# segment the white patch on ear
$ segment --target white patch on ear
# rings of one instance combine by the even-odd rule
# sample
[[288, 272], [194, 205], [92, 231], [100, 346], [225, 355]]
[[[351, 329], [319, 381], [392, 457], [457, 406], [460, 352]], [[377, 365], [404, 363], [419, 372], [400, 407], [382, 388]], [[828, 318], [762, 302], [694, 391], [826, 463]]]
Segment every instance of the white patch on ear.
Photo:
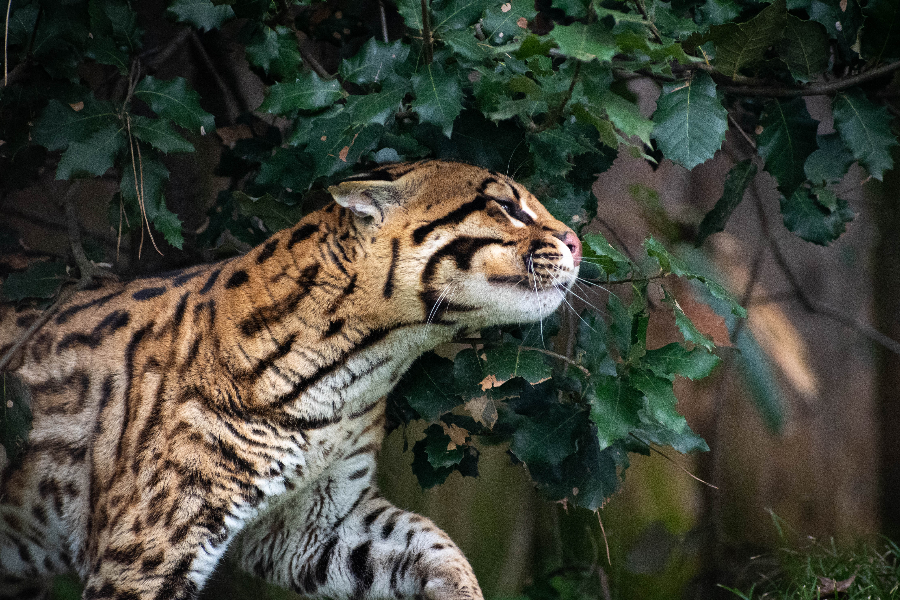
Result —
[[365, 218], [372, 218], [379, 224], [384, 221], [386, 209], [393, 204], [399, 204], [402, 196], [402, 190], [397, 182], [381, 181], [347, 181], [328, 188], [329, 192], [338, 204], [350, 210], [358, 216]]

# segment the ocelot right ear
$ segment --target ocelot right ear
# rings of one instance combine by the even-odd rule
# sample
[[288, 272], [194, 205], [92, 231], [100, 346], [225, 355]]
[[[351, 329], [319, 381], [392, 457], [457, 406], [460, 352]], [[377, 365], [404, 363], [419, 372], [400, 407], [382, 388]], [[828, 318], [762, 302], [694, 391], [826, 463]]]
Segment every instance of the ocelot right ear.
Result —
[[344, 181], [327, 189], [338, 204], [350, 210], [359, 217], [373, 219], [375, 224], [381, 224], [385, 219], [386, 214], [394, 207], [402, 205], [408, 194], [408, 185], [402, 178], [394, 181], [374, 180], [358, 180]]

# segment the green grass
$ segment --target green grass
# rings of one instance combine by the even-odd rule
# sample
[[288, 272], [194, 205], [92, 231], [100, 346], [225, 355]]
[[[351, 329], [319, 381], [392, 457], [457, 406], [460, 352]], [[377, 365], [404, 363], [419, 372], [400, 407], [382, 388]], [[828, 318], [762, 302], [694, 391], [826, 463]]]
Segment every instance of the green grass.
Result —
[[[828, 598], [837, 598], [841, 600], [871, 600], [900, 599], [900, 549], [895, 542], [886, 540], [879, 544], [861, 544], [849, 549], [838, 548], [832, 539], [826, 543], [809, 538], [798, 548], [783, 548], [771, 556], [759, 557], [753, 561], [761, 566], [752, 584], [744, 590], [721, 586], [743, 600], [816, 600]], [[835, 582], [840, 590], [834, 594]]]

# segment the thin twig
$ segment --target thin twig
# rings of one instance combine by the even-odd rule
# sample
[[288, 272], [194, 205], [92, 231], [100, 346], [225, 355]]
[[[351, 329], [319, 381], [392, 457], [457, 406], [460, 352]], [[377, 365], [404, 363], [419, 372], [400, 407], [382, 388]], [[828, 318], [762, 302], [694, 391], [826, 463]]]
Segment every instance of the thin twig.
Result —
[[611, 567], [611, 554], [606, 533], [605, 532], [605, 528], [602, 522], [600, 515], [599, 510], [595, 511], [598, 518], [598, 521], [601, 528], [601, 532], [603, 537], [607, 556], [608, 563]]
[[332, 80], [335, 76], [327, 71], [315, 57], [306, 50], [304, 42], [308, 39], [305, 33], [301, 31], [291, 22], [290, 29], [294, 34], [297, 41], [297, 47], [302, 60], [323, 80]]
[[83, 246], [79, 222], [74, 208], [73, 197], [77, 194], [78, 180], [74, 180], [62, 200], [71, 251], [78, 267], [80, 272], [80, 278], [76, 289], [84, 289], [96, 279], [103, 278], [117, 280], [115, 275], [95, 265], [86, 255]]
[[386, 13], [383, 0], [379, 0], [378, 4], [379, 8], [380, 17], [383, 39], [384, 43], [389, 43], [388, 29], [387, 24], [386, 17]]
[[745, 96], [786, 97], [800, 97], [805, 96], [828, 95], [836, 93], [857, 85], [882, 77], [900, 69], [900, 60], [893, 63], [889, 63], [854, 76], [839, 78], [831, 81], [808, 86], [795, 88], [775, 85], [763, 86], [722, 85], [719, 89], [727, 93]]
[[8, 0], [8, 2], [5, 20], [4, 49], [4, 54], [3, 59], [4, 68], [3, 84], [5, 88], [8, 84], [8, 48], [9, 28], [12, 0]]
[[719, 490], [718, 487], [699, 478], [666, 454], [643, 440], [633, 433], [629, 433], [629, 435], [647, 447], [650, 451], [655, 452], [670, 462], [689, 476], [695, 480], [713, 489]]
[[759, 192], [755, 191], [757, 199], [756, 204], [761, 226], [777, 264], [785, 276], [795, 293], [798, 301], [808, 312], [825, 316], [845, 326], [894, 353], [900, 356], [900, 343], [879, 331], [870, 325], [846, 314], [810, 296], [804, 289], [799, 279], [791, 269], [779, 246], [771, 233], [767, 217], [759, 199]]
[[757, 149], [757, 145], [755, 141], [750, 137], [738, 123], [731, 113], [730, 111], [728, 114], [728, 119], [731, 123], [738, 131], [749, 145], [755, 150]]
[[635, 4], [641, 14], [646, 22], [646, 24], [650, 29], [655, 39], [656, 43], [663, 44], [662, 38], [657, 28], [650, 18], [642, 0], [635, 0]]
[[[546, 349], [528, 346], [520, 346], [520, 350], [529, 350], [536, 351], [561, 360], [578, 368], [588, 376], [591, 375], [590, 371], [573, 359], [561, 354]], [[491, 343], [491, 340], [487, 340], [480, 338], [461, 338], [452, 340], [453, 343], [467, 344], [475, 346]]]
[[431, 31], [430, 18], [428, 7], [428, 0], [421, 0], [422, 24], [423, 41], [425, 56], [425, 64], [428, 65], [433, 62], [433, 40]]

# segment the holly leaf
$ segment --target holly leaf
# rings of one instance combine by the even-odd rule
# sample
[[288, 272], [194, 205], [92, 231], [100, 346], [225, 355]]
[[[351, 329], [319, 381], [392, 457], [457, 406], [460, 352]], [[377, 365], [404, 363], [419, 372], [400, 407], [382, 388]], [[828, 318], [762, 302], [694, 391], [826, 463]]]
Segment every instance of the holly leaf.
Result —
[[544, 464], [557, 465], [576, 450], [575, 440], [573, 435], [578, 421], [577, 416], [580, 410], [576, 407], [557, 404], [547, 404], [538, 414], [530, 416], [517, 415], [510, 445], [510, 451], [520, 460], [530, 466], [534, 464]]
[[730, 307], [732, 314], [742, 318], [746, 318], [746, 311], [728, 292], [724, 287], [708, 277], [689, 268], [685, 262], [671, 253], [655, 238], [649, 237], [643, 244], [648, 255], [657, 259], [663, 271], [677, 276], [695, 280], [703, 284], [713, 296], [726, 302]]
[[303, 207], [290, 205], [279, 201], [269, 194], [258, 197], [253, 197], [243, 192], [236, 191], [232, 193], [240, 211], [244, 216], [260, 218], [270, 232], [275, 232], [295, 225], [304, 215]]
[[529, 0], [502, 0], [485, 9], [481, 23], [483, 32], [489, 41], [495, 45], [509, 43], [528, 34], [528, 22], [538, 14], [534, 8], [534, 3]]
[[449, 138], [452, 134], [454, 121], [462, 109], [462, 89], [454, 73], [447, 73], [439, 63], [433, 63], [425, 66], [412, 77], [412, 84], [415, 97], [410, 108], [418, 114], [421, 123], [433, 123], [441, 129], [445, 136]]
[[363, 95], [348, 96], [345, 109], [350, 119], [356, 123], [377, 123], [383, 125], [394, 117], [396, 113], [400, 110], [403, 99], [406, 94], [406, 89], [402, 87], [384, 89], [380, 92], [373, 92]]
[[451, 467], [458, 464], [464, 456], [463, 450], [454, 444], [452, 439], [445, 431], [441, 424], [435, 424], [426, 429], [425, 447], [424, 449], [428, 459], [429, 464], [436, 469]]
[[757, 173], [757, 168], [749, 158], [732, 167], [725, 181], [723, 193], [713, 208], [704, 217], [698, 229], [696, 245], [700, 246], [710, 235], [723, 231], [730, 216], [741, 202], [748, 186]]
[[70, 106], [56, 99], [50, 100], [32, 128], [30, 133], [32, 141], [43, 146], [52, 151], [65, 149], [71, 141], [84, 141], [96, 132], [114, 125], [117, 121], [115, 112], [110, 104], [90, 99], [85, 100], [83, 108], [78, 112]]
[[771, 100], [767, 105], [759, 121], [764, 130], [757, 137], [758, 152], [765, 160], [765, 167], [775, 178], [782, 193], [790, 195], [806, 178], [804, 168], [807, 158], [816, 148], [816, 132], [818, 123], [810, 117], [803, 98], [795, 98], [788, 101]]
[[745, 23], [732, 23], [711, 27], [708, 36], [715, 44], [716, 52], [714, 64], [718, 70], [729, 77], [735, 78], [745, 69], [762, 62], [768, 49], [782, 38], [788, 15], [784, 0], [777, 0]]
[[700, 73], [687, 83], [679, 83], [666, 85], [657, 103], [657, 109], [653, 116], [655, 125], [652, 135], [665, 157], [689, 169], [711, 158], [721, 146], [728, 128], [727, 112], [720, 102], [716, 92], [716, 85], [708, 74]]
[[298, 76], [298, 67], [302, 62], [294, 33], [286, 27], [278, 25], [274, 29], [261, 25], [254, 30], [250, 39], [244, 46], [248, 62], [253, 65], [260, 68], [267, 74], [279, 80]]
[[714, 347], [713, 341], [699, 331], [674, 298], [669, 294], [667, 290], [664, 290], [664, 301], [672, 308], [675, 317], [676, 325], [684, 338], [687, 341], [702, 347], [711, 352]]
[[176, 18], [177, 22], [187, 23], [202, 31], [206, 31], [220, 28], [223, 22], [235, 17], [233, 9], [228, 4], [214, 4], [209, 0], [172, 0], [166, 12]]
[[279, 82], [269, 87], [266, 97], [258, 110], [280, 115], [288, 115], [298, 111], [314, 111], [329, 107], [344, 95], [339, 82], [335, 80], [326, 81], [321, 79], [314, 71], [300, 76], [293, 82]]
[[124, 132], [118, 127], [114, 125], [108, 125], [91, 135], [84, 142], [74, 141], [69, 144], [67, 149], [61, 156], [56, 173], [56, 180], [66, 180], [79, 177], [101, 176], [114, 166], [117, 155], [124, 148], [125, 138]]
[[135, 115], [130, 115], [131, 125], [131, 132], [136, 138], [149, 144], [164, 153], [193, 152], [195, 148], [173, 129], [170, 122], [165, 119], [156, 119]]
[[32, 422], [33, 418], [27, 388], [20, 380], [12, 377], [5, 377], [1, 378], [3, 384], [0, 388], [0, 444], [5, 450], [6, 457], [9, 462], [5, 466], [15, 468], [21, 465], [22, 460], [28, 447], [27, 441], [32, 428]]
[[397, 67], [406, 61], [411, 48], [400, 40], [390, 44], [384, 43], [370, 38], [353, 57], [342, 61], [338, 71], [344, 80], [360, 85], [365, 85], [377, 83], [384, 81], [392, 74], [396, 72]]
[[454, 362], [430, 352], [418, 359], [404, 376], [391, 393], [403, 397], [409, 405], [423, 418], [429, 421], [437, 421], [440, 416], [456, 407], [460, 402], [460, 398], [456, 392], [456, 381], [454, 375]]
[[498, 347], [490, 348], [484, 351], [487, 358], [487, 369], [494, 374], [499, 381], [504, 381], [516, 377], [521, 377], [533, 385], [552, 376], [552, 368], [547, 363], [541, 353], [530, 350], [523, 350], [520, 345], [508, 343]]
[[644, 145], [650, 147], [650, 139], [654, 126], [653, 122], [640, 114], [637, 104], [628, 100], [613, 92], [607, 91], [599, 98], [599, 102], [608, 116], [610, 121], [627, 137], [634, 136], [638, 137]]
[[28, 298], [37, 298], [41, 299], [54, 297], [66, 278], [66, 264], [62, 261], [37, 261], [30, 264], [25, 271], [10, 273], [2, 283], [2, 298], [9, 302], [15, 302]]
[[176, 77], [170, 80], [160, 80], [148, 75], [138, 83], [134, 95], [148, 104], [153, 112], [196, 134], [204, 134], [213, 131], [215, 127], [214, 117], [201, 108], [199, 94], [188, 86], [187, 81], [181, 77]]
[[809, 156], [804, 166], [804, 171], [808, 180], [814, 184], [822, 185], [829, 183], [835, 183], [841, 180], [847, 172], [854, 160], [852, 155], [841, 139], [839, 132], [817, 136], [818, 149]]
[[789, 198], [781, 197], [781, 210], [785, 227], [803, 239], [821, 245], [826, 245], [835, 240], [845, 231], [845, 224], [851, 221], [855, 215], [849, 208], [845, 200], [838, 198], [827, 190], [820, 190], [824, 197], [825, 202], [820, 201], [809, 189], [800, 187]]
[[583, 235], [583, 259], [599, 265], [609, 278], [626, 276], [634, 269], [631, 261], [623, 254], [610, 244], [600, 232]]
[[618, 51], [615, 39], [611, 31], [598, 22], [587, 24], [577, 22], [570, 25], [556, 25], [549, 35], [557, 44], [559, 51], [564, 55], [586, 62], [596, 60], [603, 62], [609, 62]]
[[611, 376], [595, 377], [588, 388], [586, 398], [590, 406], [590, 417], [597, 427], [596, 436], [599, 449], [602, 450], [612, 445], [617, 441], [628, 436], [631, 431], [640, 425], [639, 411], [643, 408], [643, 394], [631, 386], [622, 378]]
[[701, 379], [710, 375], [712, 371], [721, 361], [719, 357], [703, 348], [698, 346], [690, 350], [677, 343], [671, 343], [660, 348], [647, 351], [642, 361], [642, 367], [650, 370], [655, 376], [672, 380], [677, 375], [693, 380]]
[[884, 106], [877, 106], [870, 101], [860, 89], [854, 88], [837, 94], [833, 101], [833, 109], [835, 126], [846, 146], [850, 149], [854, 156], [869, 172], [874, 179], [882, 180], [884, 171], [893, 168], [893, 161], [890, 148], [899, 144], [891, 132], [891, 118]]
[[432, 27], [434, 31], [439, 32], [463, 29], [477, 22], [481, 17], [489, 3], [484, 0], [434, 0], [430, 5], [432, 16]]
[[644, 394], [645, 406], [641, 413], [642, 426], [637, 430], [638, 437], [644, 441], [670, 446], [682, 453], [700, 450], [705, 451], [709, 449], [705, 442], [691, 430], [685, 419], [675, 408], [677, 400], [674, 394], [672, 381], [654, 375], [645, 371], [639, 371], [632, 374], [630, 381], [633, 386]]
[[819, 23], [803, 20], [788, 14], [785, 23], [784, 35], [778, 46], [778, 55], [788, 68], [796, 81], [806, 83], [812, 80], [828, 67], [828, 36], [824, 27]]
[[[135, 168], [124, 168], [120, 185], [121, 198], [133, 207], [143, 206], [147, 221], [153, 224], [154, 228], [161, 233], [169, 244], [176, 248], [181, 249], [184, 241], [181, 220], [169, 210], [165, 203], [164, 190], [165, 183], [169, 176], [168, 170], [158, 159], [148, 156], [145, 152], [142, 162], [139, 178], [136, 183], [135, 176]], [[139, 227], [144, 224], [140, 220], [135, 226]], [[138, 196], [139, 191], [142, 196], [142, 203]]]
[[871, 0], [862, 11], [865, 17], [865, 27], [862, 34], [862, 55], [865, 59], [876, 63], [886, 60], [900, 58], [900, 4], [895, 0]]

